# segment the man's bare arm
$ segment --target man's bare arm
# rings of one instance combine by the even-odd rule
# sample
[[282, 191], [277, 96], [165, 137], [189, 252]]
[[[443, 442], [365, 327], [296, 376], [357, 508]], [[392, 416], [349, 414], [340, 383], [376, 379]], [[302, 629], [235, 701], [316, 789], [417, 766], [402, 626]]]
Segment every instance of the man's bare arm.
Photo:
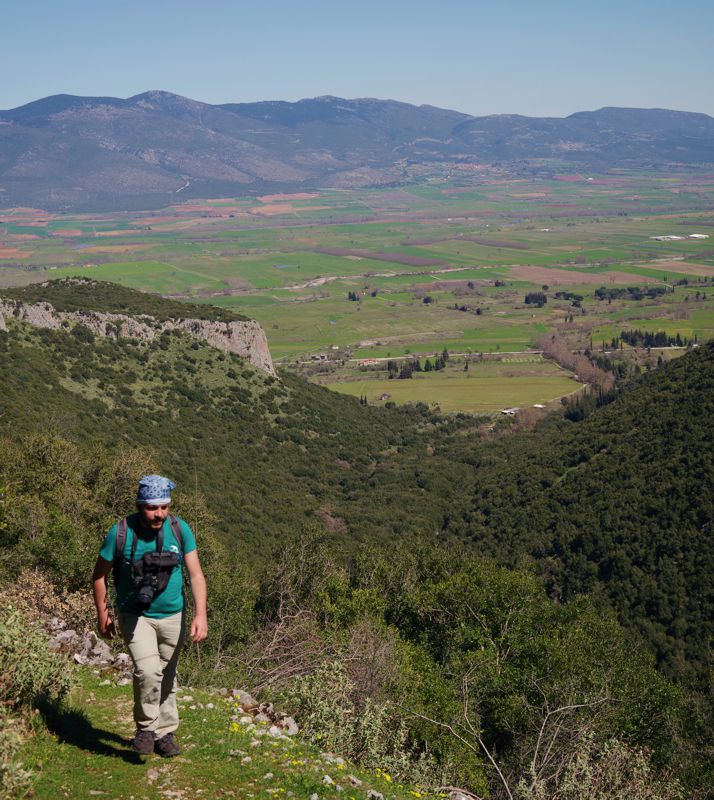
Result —
[[98, 628], [100, 635], [106, 638], [112, 638], [115, 633], [115, 628], [114, 623], [109, 613], [107, 602], [107, 577], [113, 566], [111, 562], [99, 557], [95, 566], [92, 580], [93, 582], [93, 592], [95, 604], [97, 611]]
[[203, 641], [207, 636], [207, 615], [206, 608], [207, 590], [205, 578], [201, 568], [197, 550], [186, 554], [184, 558], [189, 575], [194, 603], [195, 614], [190, 629], [190, 636], [193, 642]]

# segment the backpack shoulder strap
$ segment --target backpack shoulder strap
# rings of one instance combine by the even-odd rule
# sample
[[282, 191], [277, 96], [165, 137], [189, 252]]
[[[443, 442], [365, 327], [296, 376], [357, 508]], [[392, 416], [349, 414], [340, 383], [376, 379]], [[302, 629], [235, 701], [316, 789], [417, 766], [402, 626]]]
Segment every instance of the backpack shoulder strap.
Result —
[[179, 519], [173, 515], [169, 515], [169, 519], [172, 533], [178, 545], [180, 553], [183, 554], [183, 540], [181, 528]]
[[123, 554], [127, 536], [128, 518], [126, 516], [117, 523], [113, 569], [115, 580], [118, 578], [123, 562]]
[[126, 517], [118, 522], [115, 543], [115, 563], [118, 559], [120, 562], [122, 558], [127, 535], [128, 521]]

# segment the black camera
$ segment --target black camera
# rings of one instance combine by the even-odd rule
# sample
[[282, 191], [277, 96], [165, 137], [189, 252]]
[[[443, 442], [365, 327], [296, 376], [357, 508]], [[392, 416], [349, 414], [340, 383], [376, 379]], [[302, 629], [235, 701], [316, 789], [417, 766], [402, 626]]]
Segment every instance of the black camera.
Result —
[[178, 565], [179, 559], [178, 554], [171, 552], [160, 552], [155, 551], [146, 553], [140, 558], [135, 560], [133, 564], [133, 580], [135, 592], [135, 601], [137, 610], [142, 611], [148, 609], [155, 597], [165, 589], [173, 569]]
[[148, 609], [155, 596], [158, 585], [158, 576], [155, 574], [148, 574], [139, 579], [135, 579], [135, 587], [136, 591], [135, 600], [137, 609], [142, 610]]

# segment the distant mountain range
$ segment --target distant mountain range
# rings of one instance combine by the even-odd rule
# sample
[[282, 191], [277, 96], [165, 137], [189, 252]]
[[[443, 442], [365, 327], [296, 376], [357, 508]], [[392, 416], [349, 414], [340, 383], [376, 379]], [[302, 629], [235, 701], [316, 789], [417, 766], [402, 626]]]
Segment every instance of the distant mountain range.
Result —
[[533, 118], [516, 115], [472, 116], [453, 111], [386, 100], [368, 99], [347, 100], [330, 96], [298, 101], [211, 105], [162, 91], [152, 91], [126, 99], [55, 95], [0, 113], [0, 206], [33, 205], [54, 210], [151, 208], [192, 197], [224, 196], [317, 188], [399, 184], [415, 166], [459, 162], [484, 164], [523, 162], [542, 168], [544, 158], [595, 171], [615, 167], [714, 164], [714, 118], [704, 114], [656, 109], [603, 108], [598, 111], [576, 113], [564, 118]]

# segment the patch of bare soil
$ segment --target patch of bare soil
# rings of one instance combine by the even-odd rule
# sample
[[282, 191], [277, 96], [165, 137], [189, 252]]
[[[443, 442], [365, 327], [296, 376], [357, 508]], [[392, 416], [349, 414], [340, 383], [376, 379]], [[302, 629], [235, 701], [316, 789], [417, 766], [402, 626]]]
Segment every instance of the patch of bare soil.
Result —
[[313, 199], [320, 195], [313, 193], [302, 193], [280, 194], [265, 195], [257, 198], [262, 202], [267, 203], [281, 202], [285, 201]]
[[682, 260], [674, 260], [670, 261], [664, 260], [641, 265], [647, 268], [665, 272], [675, 272], [683, 274], [690, 274], [696, 276], [707, 276], [714, 275], [714, 267], [709, 265], [694, 263]]
[[600, 273], [581, 271], [569, 271], [538, 266], [524, 265], [511, 267], [508, 275], [513, 278], [552, 286], [563, 285], [590, 284], [605, 285], [613, 283], [617, 284], [630, 285], [634, 283], [655, 282], [654, 278], [642, 276], [634, 276], [625, 272], [611, 271]]
[[262, 216], [272, 216], [284, 214], [293, 214], [303, 212], [310, 212], [328, 209], [330, 206], [303, 206], [297, 207], [290, 203], [274, 203], [256, 207], [249, 209], [249, 213]]
[[129, 236], [136, 235], [140, 233], [140, 231], [135, 229], [122, 229], [118, 230], [98, 231], [96, 234], [97, 237], [108, 237]]
[[16, 207], [8, 209], [4, 209], [0, 217], [0, 224], [7, 223], [12, 223], [20, 225], [45, 226], [48, 222], [54, 220], [55, 216], [41, 209], [37, 209], [30, 207]]
[[19, 259], [28, 257], [32, 254], [28, 251], [25, 251], [18, 248], [0, 244], [0, 260], [15, 259]]
[[327, 530], [334, 533], [345, 533], [347, 530], [347, 525], [344, 519], [332, 515], [329, 510], [325, 508], [321, 508], [316, 511], [315, 514], [321, 521]]

